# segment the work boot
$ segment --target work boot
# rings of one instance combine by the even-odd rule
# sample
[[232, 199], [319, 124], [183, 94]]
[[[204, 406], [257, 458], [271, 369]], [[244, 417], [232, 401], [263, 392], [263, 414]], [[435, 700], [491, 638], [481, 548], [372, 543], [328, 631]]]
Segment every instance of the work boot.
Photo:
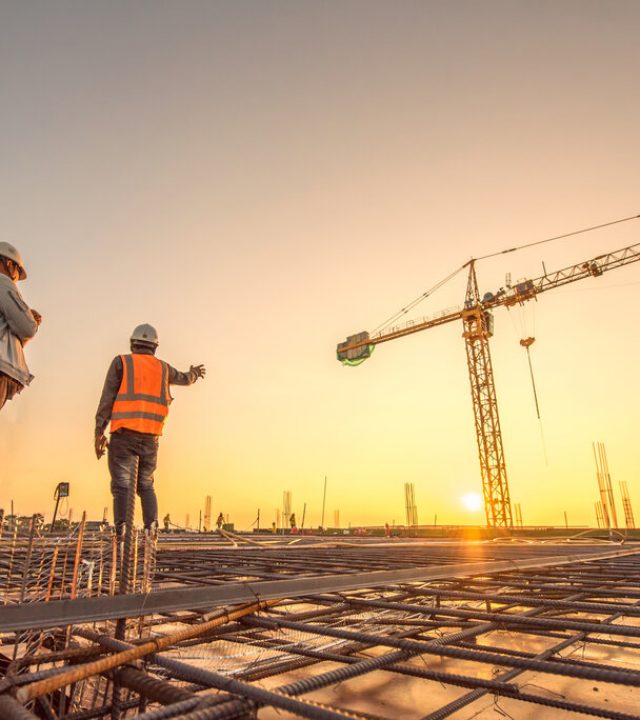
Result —
[[158, 531], [158, 521], [153, 521], [149, 526], [145, 526], [144, 530], [145, 536], [153, 540], [157, 539]]

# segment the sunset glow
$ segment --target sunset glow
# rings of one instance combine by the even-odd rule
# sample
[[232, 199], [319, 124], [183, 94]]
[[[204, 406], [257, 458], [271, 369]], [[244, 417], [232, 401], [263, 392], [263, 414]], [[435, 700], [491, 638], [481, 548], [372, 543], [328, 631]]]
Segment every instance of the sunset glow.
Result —
[[470, 512], [476, 512], [482, 509], [483, 503], [482, 496], [477, 493], [467, 493], [461, 497], [461, 502], [465, 509]]
[[[405, 522], [404, 483], [413, 483], [420, 523], [483, 523], [481, 478], [462, 323], [452, 323], [382, 344], [360, 367], [342, 367], [335, 358], [336, 344], [355, 332], [374, 330], [397, 312], [397, 324], [463, 306], [467, 287], [466, 262], [478, 257], [479, 295], [639, 242], [640, 220], [507, 253], [502, 251], [640, 212], [640, 93], [634, 92], [640, 60], [640, 2], [559, 2], [278, 2], [82, 3], [64, 1], [5, 4], [0, 25], [0, 73], [5, 111], [0, 115], [2, 238], [19, 246], [29, 273], [19, 289], [45, 320], [26, 353], [35, 381], [0, 412], [0, 507], [52, 515], [55, 484], [70, 481], [72, 514], [97, 519], [112, 505], [106, 459], [97, 462], [93, 447], [94, 416], [108, 366], [138, 323], [152, 323], [161, 334], [158, 355], [179, 370], [204, 362], [208, 377], [191, 388], [176, 387], [154, 477], [162, 516], [195, 526], [206, 497], [239, 528], [270, 527], [290, 490], [293, 510], [307, 528], [321, 524], [326, 482], [325, 525], [337, 509], [343, 527]], [[496, 308], [491, 353], [511, 498], [517, 498], [527, 523], [546, 524], [594, 524], [598, 492], [591, 442], [605, 442], [614, 489], [627, 480], [632, 504], [640, 503], [638, 358], [640, 337], [634, 325], [640, 273], [639, 263], [550, 292], [525, 307]], [[520, 342], [531, 336], [530, 362]], [[412, 314], [403, 309], [424, 294]]]

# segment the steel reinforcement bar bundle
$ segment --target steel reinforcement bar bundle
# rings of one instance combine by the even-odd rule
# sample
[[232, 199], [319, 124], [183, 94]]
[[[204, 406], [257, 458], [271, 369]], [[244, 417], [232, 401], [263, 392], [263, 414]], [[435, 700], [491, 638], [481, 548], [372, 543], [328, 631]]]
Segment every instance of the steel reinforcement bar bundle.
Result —
[[[635, 709], [640, 703], [640, 555], [634, 548], [511, 546], [413, 543], [402, 546], [382, 543], [338, 547], [200, 548], [174, 540], [170, 549], [158, 552], [158, 591], [148, 594], [109, 595], [0, 606], [0, 718], [42, 718], [62, 720], [138, 717], [142, 720], [275, 717], [278, 711], [305, 718], [423, 718], [470, 717], [494, 703], [514, 717], [559, 717], [568, 712], [620, 720], [640, 717]], [[27, 630], [41, 641], [28, 647], [21, 639]], [[126, 631], [114, 638], [116, 620], [125, 618]]]

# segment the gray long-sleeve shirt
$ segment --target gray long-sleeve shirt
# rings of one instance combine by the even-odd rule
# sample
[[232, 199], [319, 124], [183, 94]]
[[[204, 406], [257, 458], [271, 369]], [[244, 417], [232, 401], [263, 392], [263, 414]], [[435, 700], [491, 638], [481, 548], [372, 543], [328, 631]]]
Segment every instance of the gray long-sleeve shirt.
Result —
[[[115, 356], [109, 368], [106, 377], [96, 416], [95, 435], [103, 434], [111, 418], [112, 409], [122, 381], [123, 373], [123, 366], [121, 356]], [[194, 383], [198, 376], [194, 371], [181, 372], [168, 365], [169, 373], [169, 384], [186, 386]], [[136, 354], [145, 354], [154, 355], [153, 350], [145, 351], [141, 349], [136, 349]]]
[[32, 378], [25, 361], [23, 351], [23, 345], [37, 333], [38, 325], [29, 307], [24, 301], [13, 280], [0, 272], [0, 372], [8, 376], [22, 385], [28, 384]]

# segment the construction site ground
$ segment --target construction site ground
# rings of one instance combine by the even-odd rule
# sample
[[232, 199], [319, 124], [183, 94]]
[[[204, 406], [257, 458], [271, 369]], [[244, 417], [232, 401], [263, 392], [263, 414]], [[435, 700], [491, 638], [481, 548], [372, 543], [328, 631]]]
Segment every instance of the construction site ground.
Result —
[[72, 720], [137, 717], [145, 720], [239, 718], [366, 718], [370, 720], [457, 718], [640, 718], [640, 545], [633, 541], [538, 539], [463, 540], [172, 533], [154, 539], [141, 534], [132, 538], [128, 593], [122, 591], [123, 547], [109, 531], [88, 533], [80, 526], [68, 535], [5, 532], [0, 540], [0, 718]]

